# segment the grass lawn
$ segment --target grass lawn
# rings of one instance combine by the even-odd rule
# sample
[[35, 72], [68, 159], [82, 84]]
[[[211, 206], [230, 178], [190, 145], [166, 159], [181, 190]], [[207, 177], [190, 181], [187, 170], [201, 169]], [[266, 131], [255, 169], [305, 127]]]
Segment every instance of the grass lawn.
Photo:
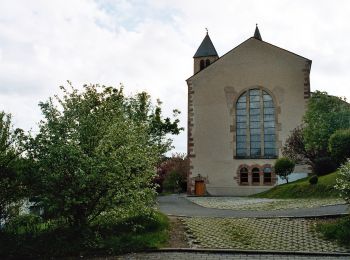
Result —
[[339, 197], [338, 192], [334, 187], [336, 183], [337, 171], [324, 176], [319, 177], [317, 185], [311, 185], [309, 182], [309, 177], [305, 178], [286, 184], [279, 185], [267, 191], [258, 194], [252, 195], [252, 197], [261, 198], [291, 199], [296, 198], [334, 198]]

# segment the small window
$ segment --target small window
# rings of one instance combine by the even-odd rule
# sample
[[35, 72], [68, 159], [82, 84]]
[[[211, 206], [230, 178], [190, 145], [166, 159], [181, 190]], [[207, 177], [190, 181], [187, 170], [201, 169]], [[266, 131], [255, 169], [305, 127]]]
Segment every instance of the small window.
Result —
[[202, 60], [200, 62], [200, 70], [204, 69], [205, 67], [205, 62], [206, 61]]
[[260, 170], [257, 168], [253, 168], [252, 173], [252, 180], [253, 184], [260, 184]]
[[242, 168], [240, 171], [240, 183], [243, 184], [248, 184], [248, 169], [246, 168]]
[[270, 167], [265, 167], [263, 171], [264, 177], [264, 184], [270, 184], [272, 181], [272, 171]]
[[206, 63], [205, 65], [207, 68], [210, 64], [210, 60], [208, 59], [206, 59]]

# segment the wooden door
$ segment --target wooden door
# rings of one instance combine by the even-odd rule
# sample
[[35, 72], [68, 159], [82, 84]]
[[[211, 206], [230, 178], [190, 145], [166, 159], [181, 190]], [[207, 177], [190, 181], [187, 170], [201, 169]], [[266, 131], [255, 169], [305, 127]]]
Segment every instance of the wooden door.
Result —
[[204, 195], [205, 193], [205, 186], [204, 181], [195, 181], [195, 195], [200, 196]]

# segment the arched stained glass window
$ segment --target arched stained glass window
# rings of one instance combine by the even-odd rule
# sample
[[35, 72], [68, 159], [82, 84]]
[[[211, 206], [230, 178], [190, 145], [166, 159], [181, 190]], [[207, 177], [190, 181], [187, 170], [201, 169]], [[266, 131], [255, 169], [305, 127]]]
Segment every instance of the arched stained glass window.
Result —
[[273, 158], [277, 155], [276, 148], [275, 119], [275, 108], [272, 97], [265, 91], [260, 89], [250, 89], [242, 94], [238, 99], [236, 105], [236, 156], [242, 158]]
[[248, 169], [244, 167], [245, 168], [241, 168], [240, 171], [240, 183], [243, 184], [248, 184]]
[[272, 180], [272, 172], [271, 168], [267, 167], [266, 168], [265, 167], [263, 171], [264, 177], [264, 184], [270, 184]]
[[259, 168], [253, 168], [252, 171], [252, 180], [253, 184], [259, 184], [260, 182], [260, 172]]

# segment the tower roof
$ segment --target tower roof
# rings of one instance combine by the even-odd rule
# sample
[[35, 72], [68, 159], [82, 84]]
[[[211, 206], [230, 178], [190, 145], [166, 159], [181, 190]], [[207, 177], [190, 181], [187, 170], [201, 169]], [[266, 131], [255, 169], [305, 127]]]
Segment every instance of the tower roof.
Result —
[[194, 58], [201, 57], [214, 56], [218, 56], [218, 55], [214, 46], [207, 32], [206, 36], [205, 37], [194, 55]]
[[262, 39], [257, 23], [256, 26], [254, 34], [254, 38], [258, 40], [262, 41]]

